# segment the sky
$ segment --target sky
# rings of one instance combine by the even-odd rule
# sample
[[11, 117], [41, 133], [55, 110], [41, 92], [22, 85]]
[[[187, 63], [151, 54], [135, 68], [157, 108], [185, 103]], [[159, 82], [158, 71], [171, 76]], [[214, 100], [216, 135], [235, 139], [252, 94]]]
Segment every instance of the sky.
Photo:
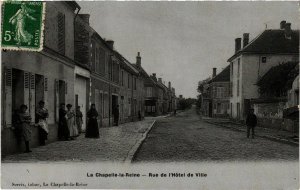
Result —
[[81, 7], [80, 14], [90, 14], [90, 24], [99, 34], [102, 38], [114, 40], [114, 48], [124, 56], [130, 62], [135, 63], [137, 52], [141, 52], [142, 62], [142, 67], [146, 70], [148, 74], [156, 73], [157, 77], [161, 77], [167, 85], [170, 80], [175, 90], [177, 95], [194, 98], [198, 95], [197, 89], [198, 81], [203, 80], [212, 75], [212, 68], [217, 68], [217, 74], [229, 64], [226, 60], [234, 54], [234, 44], [235, 38], [242, 37], [244, 33], [250, 33], [250, 41], [266, 29], [279, 29], [280, 21], [285, 20], [292, 23], [292, 29], [299, 29], [299, 21], [298, 2], [194, 2], [142, 2], [137, 1], [133, 2], [119, 1], [109, 2], [105, 1], [77, 1]]

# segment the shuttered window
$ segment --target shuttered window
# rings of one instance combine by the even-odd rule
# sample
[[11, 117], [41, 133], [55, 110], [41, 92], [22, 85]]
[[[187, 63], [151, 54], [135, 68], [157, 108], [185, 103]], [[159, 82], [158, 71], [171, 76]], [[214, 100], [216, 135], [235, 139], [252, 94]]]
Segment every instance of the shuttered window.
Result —
[[58, 29], [58, 52], [63, 55], [65, 55], [65, 16], [64, 14], [59, 12], [57, 17]]
[[29, 88], [29, 73], [28, 72], [24, 72], [24, 88]]

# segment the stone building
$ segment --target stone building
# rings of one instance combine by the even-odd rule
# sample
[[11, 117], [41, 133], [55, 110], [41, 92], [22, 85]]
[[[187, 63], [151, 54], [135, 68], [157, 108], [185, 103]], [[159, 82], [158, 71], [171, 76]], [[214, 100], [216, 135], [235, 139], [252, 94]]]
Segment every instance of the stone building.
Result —
[[212, 113], [212, 117], [229, 117], [230, 113], [230, 106], [229, 108], [230, 100], [230, 66], [228, 66], [224, 69], [218, 74], [213, 78], [211, 79], [210, 86], [211, 91]]
[[80, 7], [76, 2], [72, 1], [62, 2], [46, 2], [45, 24], [44, 35], [44, 43], [42, 52], [16, 51], [2, 51], [2, 87], [2, 119], [1, 131], [2, 153], [3, 155], [23, 150], [23, 144], [18, 144], [16, 138], [14, 128], [12, 124], [12, 113], [19, 108], [21, 104], [26, 104], [31, 115], [32, 119], [32, 138], [30, 146], [34, 147], [38, 145], [38, 128], [34, 125], [35, 119], [35, 110], [40, 100], [45, 101], [45, 106], [49, 112], [48, 122], [49, 126], [48, 142], [57, 140], [58, 109], [60, 103], [70, 104], [74, 105], [75, 101], [74, 96], [74, 72], [75, 68], [74, 53], [74, 21], [76, 14]]
[[249, 43], [249, 34], [245, 33], [243, 36], [243, 45], [241, 48], [241, 38], [235, 39], [235, 54], [228, 59], [230, 63], [230, 79], [231, 89], [230, 108], [231, 118], [238, 120], [244, 120], [250, 106], [250, 99], [259, 97], [258, 89], [256, 83], [270, 68], [281, 63], [291, 61], [299, 61], [299, 30], [291, 30], [291, 24], [284, 21], [280, 22], [280, 29], [267, 29], [264, 31]]

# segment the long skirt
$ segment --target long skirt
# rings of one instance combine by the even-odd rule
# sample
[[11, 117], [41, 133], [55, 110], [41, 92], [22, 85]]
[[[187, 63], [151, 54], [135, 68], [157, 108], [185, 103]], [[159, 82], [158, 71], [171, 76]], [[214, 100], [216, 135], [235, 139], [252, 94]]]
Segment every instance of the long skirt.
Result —
[[25, 141], [30, 141], [31, 139], [31, 133], [30, 124], [28, 123], [23, 123], [21, 124], [22, 126], [22, 136]]
[[70, 136], [70, 133], [67, 122], [65, 118], [61, 119], [59, 122], [58, 133], [58, 137], [59, 139], [63, 139], [67, 140]]
[[97, 119], [89, 119], [88, 124], [86, 130], [86, 132], [85, 137], [88, 138], [99, 138], [99, 132]]
[[78, 131], [76, 125], [75, 127], [74, 117], [71, 118], [67, 120], [68, 124], [68, 127], [70, 132], [70, 136], [73, 137], [78, 136]]

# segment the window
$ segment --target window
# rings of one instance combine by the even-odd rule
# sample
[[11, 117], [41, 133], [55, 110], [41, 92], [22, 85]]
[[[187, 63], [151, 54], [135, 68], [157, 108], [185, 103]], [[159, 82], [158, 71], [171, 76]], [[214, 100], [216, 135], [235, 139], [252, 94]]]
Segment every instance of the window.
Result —
[[237, 83], [237, 96], [239, 96], [240, 87], [239, 80], [238, 78]]
[[152, 90], [152, 87], [146, 87], [146, 97], [152, 97], [152, 92], [153, 94]]
[[267, 62], [267, 58], [265, 57], [261, 57], [261, 61], [262, 63], [266, 63]]
[[121, 85], [124, 86], [124, 71], [122, 69], [121, 74]]
[[221, 98], [225, 97], [225, 88], [223, 87], [217, 87], [217, 91], [216, 98]]
[[238, 66], [237, 70], [238, 68], [237, 73], [237, 77], [241, 76], [240, 75], [240, 57], [238, 60]]
[[103, 75], [105, 75], [105, 67], [106, 57], [105, 50], [103, 48], [99, 48], [98, 52], [99, 51], [98, 61], [99, 59], [99, 73]]
[[136, 87], [136, 77], [134, 77], [134, 90], [138, 89]]
[[240, 116], [240, 103], [237, 103], [237, 117], [239, 120]]
[[65, 15], [63, 13], [59, 12], [57, 16], [57, 20], [58, 34], [58, 52], [63, 55], [65, 55]]
[[130, 76], [128, 72], [128, 88], [130, 88]]

